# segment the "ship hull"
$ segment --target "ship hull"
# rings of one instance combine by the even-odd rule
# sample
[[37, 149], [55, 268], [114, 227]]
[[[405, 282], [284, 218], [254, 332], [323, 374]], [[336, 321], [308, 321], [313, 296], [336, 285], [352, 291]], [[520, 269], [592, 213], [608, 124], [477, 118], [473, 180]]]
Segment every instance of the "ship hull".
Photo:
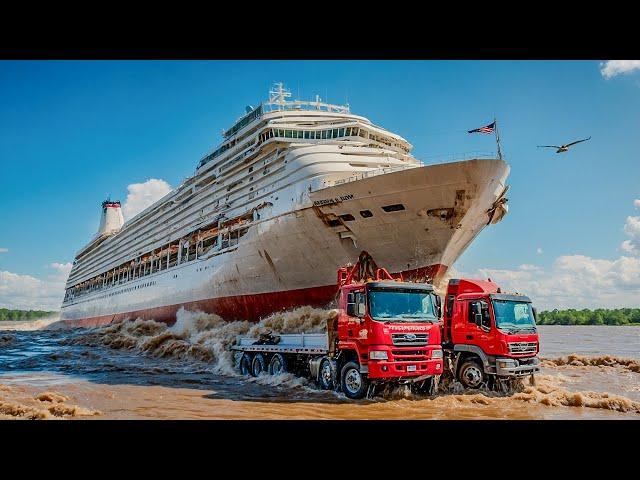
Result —
[[[302, 305], [320, 308], [330, 308], [335, 306], [335, 300], [338, 290], [336, 283], [323, 286], [286, 291], [208, 299], [144, 309], [133, 311], [72, 320], [62, 320], [66, 325], [77, 327], [93, 327], [135, 319], [152, 320], [171, 325], [175, 322], [178, 310], [195, 311], [213, 313], [229, 321], [263, 318], [275, 312], [290, 310]], [[435, 265], [421, 269], [421, 275], [443, 275], [446, 271], [446, 267], [441, 265]], [[410, 276], [416, 272], [401, 272], [406, 276]]]
[[273, 312], [303, 305], [324, 306], [332, 301], [336, 292], [336, 269], [350, 262], [354, 262], [362, 250], [368, 251], [378, 263], [393, 272], [404, 272], [407, 277], [427, 281], [438, 281], [489, 221], [488, 211], [504, 189], [509, 167], [501, 160], [472, 160], [410, 169], [347, 182], [312, 192], [299, 204], [292, 203], [292, 211], [257, 221], [237, 244], [223, 251], [83, 296], [63, 306], [61, 319], [72, 325], [90, 326], [140, 317], [172, 323], [179, 308], [217, 314], [227, 320], [245, 319], [255, 321]]

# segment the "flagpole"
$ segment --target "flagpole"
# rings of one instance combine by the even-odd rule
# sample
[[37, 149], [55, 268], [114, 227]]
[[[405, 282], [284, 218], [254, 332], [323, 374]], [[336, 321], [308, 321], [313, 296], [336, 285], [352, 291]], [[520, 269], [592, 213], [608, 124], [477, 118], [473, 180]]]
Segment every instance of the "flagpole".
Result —
[[502, 155], [500, 141], [499, 132], [496, 118], [494, 117], [495, 134], [496, 138], [498, 158], [502, 161]]

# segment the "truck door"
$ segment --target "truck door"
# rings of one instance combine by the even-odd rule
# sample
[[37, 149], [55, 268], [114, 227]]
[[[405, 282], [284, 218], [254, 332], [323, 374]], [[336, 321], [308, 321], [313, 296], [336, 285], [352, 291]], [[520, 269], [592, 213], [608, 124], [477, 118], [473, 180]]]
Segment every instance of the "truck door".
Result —
[[366, 296], [363, 288], [359, 290], [353, 290], [347, 293], [346, 304], [346, 324], [341, 336], [344, 338], [358, 338], [363, 320], [366, 307], [365, 300]]
[[[480, 346], [485, 350], [492, 339], [492, 328], [488, 302], [481, 300], [469, 300], [467, 307], [467, 321], [469, 327], [466, 336], [466, 341]], [[481, 313], [480, 325], [478, 325], [478, 319], [476, 315], [479, 310]]]

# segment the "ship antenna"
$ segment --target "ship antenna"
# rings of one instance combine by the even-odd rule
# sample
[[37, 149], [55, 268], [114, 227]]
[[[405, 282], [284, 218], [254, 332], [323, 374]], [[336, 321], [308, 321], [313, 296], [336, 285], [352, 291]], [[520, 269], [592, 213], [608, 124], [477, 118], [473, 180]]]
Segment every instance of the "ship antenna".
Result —
[[269, 101], [270, 103], [274, 103], [283, 106], [286, 102], [286, 98], [291, 97], [290, 91], [285, 88], [283, 82], [275, 82], [273, 89], [268, 93], [270, 94]]

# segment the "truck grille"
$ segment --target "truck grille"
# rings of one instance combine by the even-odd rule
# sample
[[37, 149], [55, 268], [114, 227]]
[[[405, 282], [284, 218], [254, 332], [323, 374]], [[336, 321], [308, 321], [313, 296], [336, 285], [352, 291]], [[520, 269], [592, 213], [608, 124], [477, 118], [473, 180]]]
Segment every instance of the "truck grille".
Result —
[[518, 354], [535, 353], [537, 349], [537, 343], [533, 342], [514, 342], [508, 344], [509, 348], [509, 352], [512, 354]]
[[423, 346], [428, 344], [429, 337], [429, 333], [392, 333], [392, 340], [394, 345], [403, 346]]
[[421, 361], [428, 360], [427, 350], [392, 350], [393, 357], [394, 361]]

